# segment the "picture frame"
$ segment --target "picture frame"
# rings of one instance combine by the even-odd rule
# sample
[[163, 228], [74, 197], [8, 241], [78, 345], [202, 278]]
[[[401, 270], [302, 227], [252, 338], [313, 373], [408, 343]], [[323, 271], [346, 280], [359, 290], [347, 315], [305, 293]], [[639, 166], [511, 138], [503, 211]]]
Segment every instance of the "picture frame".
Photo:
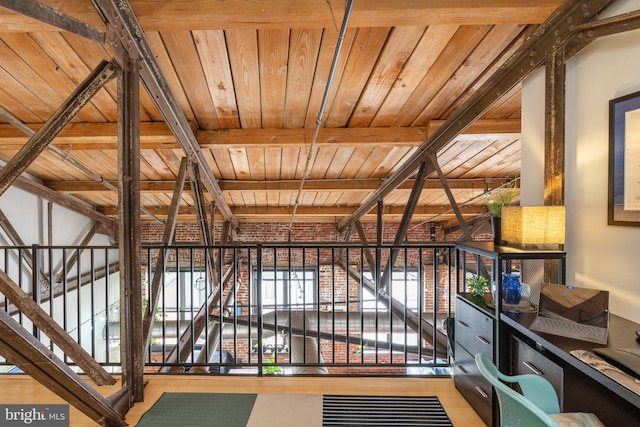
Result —
[[609, 169], [608, 219], [608, 225], [631, 226], [640, 226], [640, 92], [635, 92], [609, 101]]

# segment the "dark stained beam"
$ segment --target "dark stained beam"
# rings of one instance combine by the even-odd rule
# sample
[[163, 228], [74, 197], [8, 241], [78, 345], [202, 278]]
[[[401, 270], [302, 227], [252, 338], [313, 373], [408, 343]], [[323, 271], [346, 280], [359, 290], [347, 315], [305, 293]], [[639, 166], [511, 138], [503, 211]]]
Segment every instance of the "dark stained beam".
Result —
[[115, 62], [102, 61], [94, 70], [73, 92], [42, 127], [38, 130], [0, 172], [0, 195], [2, 195], [48, 145], [56, 136], [105, 84], [117, 75], [119, 68]]
[[[369, 246], [365, 231], [360, 221], [356, 221], [355, 225], [356, 231], [359, 237], [361, 244], [363, 248], [365, 259], [367, 263], [367, 266], [372, 273], [376, 278], [379, 274], [376, 265], [375, 259], [371, 251], [368, 247]], [[378, 242], [379, 246], [382, 243]]]
[[66, 354], [98, 385], [111, 385], [117, 381], [89, 354], [55, 321], [34, 301], [32, 297], [23, 291], [10, 277], [0, 270], [0, 292], [27, 317], [32, 321], [34, 325], [46, 335], [57, 346]]
[[390, 282], [393, 269], [401, 247], [404, 243], [412, 220], [413, 215], [418, 204], [424, 183], [431, 171], [428, 166], [428, 162], [423, 162], [420, 167], [410, 195], [404, 210], [402, 218], [399, 224], [390, 254], [378, 285], [378, 290], [384, 290]]
[[464, 219], [461, 211], [451, 191], [448, 181], [442, 171], [440, 167], [437, 159], [435, 155], [431, 155], [429, 159], [432, 166], [435, 170], [446, 194], [452, 209], [453, 210], [458, 221], [464, 237], [469, 240], [473, 240], [472, 239], [471, 233]]
[[[119, 40], [111, 42], [115, 52], [120, 52], [120, 48], [124, 47], [130, 57], [139, 59], [141, 80], [174, 134], [183, 150], [189, 157], [199, 165], [203, 182], [225, 220], [230, 221], [234, 227], [238, 225], [228, 204], [222, 194], [217, 181], [210, 170], [193, 132], [174, 96], [147, 41], [145, 34], [128, 2], [109, 0], [93, 0], [94, 4]], [[126, 58], [118, 58], [122, 61]]]
[[[166, 251], [162, 250], [156, 261], [149, 294], [147, 310], [144, 314], [143, 327], [143, 336], [145, 339], [145, 349], [148, 349], [151, 339], [152, 326], [161, 291], [161, 281], [164, 273], [167, 257]], [[173, 243], [178, 215], [178, 211], [186, 178], [187, 170], [187, 158], [183, 157], [181, 161], [179, 172], [175, 184], [172, 199], [166, 221], [162, 239], [160, 243], [163, 245], [170, 245]]]
[[204, 196], [204, 191], [202, 187], [201, 182], [198, 164], [190, 161], [188, 165], [190, 184], [192, 197], [195, 203], [196, 214], [200, 230], [202, 244], [206, 246], [210, 246], [213, 244], [210, 239], [211, 235], [209, 227], [207, 211], [207, 203]]
[[4, 311], [0, 310], [0, 354], [36, 380], [81, 411], [90, 418], [102, 425], [123, 426], [127, 425], [122, 416], [115, 411], [107, 400], [94, 390], [75, 372], [25, 329]]
[[565, 50], [565, 61], [571, 58], [593, 41], [599, 37], [616, 34], [623, 32], [640, 29], [640, 10], [621, 15], [589, 22], [579, 25], [574, 28], [574, 33], [567, 43], [567, 47]]
[[[214, 242], [211, 237], [213, 236], [213, 231], [210, 226], [207, 213], [207, 202], [204, 196], [204, 190], [202, 187], [202, 181], [200, 175], [200, 171], [197, 163], [193, 162], [188, 162], [189, 177], [192, 197], [195, 202], [196, 216], [196, 220], [199, 226], [202, 244], [205, 246], [213, 246]], [[217, 283], [218, 279], [218, 271], [216, 267], [215, 251], [207, 251], [208, 259], [207, 267], [210, 279]], [[211, 218], [215, 221], [215, 213]]]
[[545, 63], [545, 77], [546, 81], [545, 88], [545, 133], [544, 156], [544, 204], [553, 206], [564, 205], [565, 147], [565, 83], [566, 69], [564, 57], [564, 49], [558, 49], [548, 53]]
[[[73, 277], [69, 278], [64, 281], [64, 286], [56, 286], [54, 289], [53, 299], [57, 298], [61, 296], [66, 292], [73, 292], [80, 286], [84, 286], [88, 284], [93, 283], [98, 280], [102, 279], [108, 275], [119, 271], [119, 263], [114, 263], [105, 266], [97, 268], [93, 271], [82, 274], [81, 277]], [[9, 307], [5, 309], [5, 305], [4, 302], [0, 302], [0, 309], [4, 310], [12, 316], [17, 314], [18, 310], [14, 305], [8, 304]], [[42, 304], [49, 302], [51, 298], [49, 292], [42, 292], [39, 301]], [[27, 293], [31, 297], [33, 297], [31, 293]]]
[[[193, 337], [199, 337], [204, 329], [206, 324], [209, 320], [209, 315], [219, 304], [222, 296], [223, 290], [234, 277], [235, 269], [233, 265], [230, 265], [223, 275], [221, 282], [217, 287], [216, 291], [209, 294], [207, 300], [200, 308], [193, 319], [180, 336], [177, 344], [171, 350], [165, 359], [167, 364], [179, 364], [185, 362], [191, 354], [193, 346]], [[160, 373], [178, 373], [183, 369], [179, 366], [165, 366], [160, 369]]]
[[[0, 227], [6, 234], [13, 246], [20, 247], [25, 247], [26, 245], [15, 228], [11, 223], [2, 210], [0, 208]], [[33, 273], [34, 262], [32, 252], [26, 248], [20, 251], [22, 260]], [[46, 275], [41, 269], [39, 277], [45, 290], [49, 288], [49, 284], [46, 280]]]
[[128, 57], [118, 80], [118, 196], [120, 287], [120, 308], [122, 345], [121, 350], [122, 381], [123, 387], [130, 387], [132, 400], [136, 402], [144, 401], [144, 346], [142, 318], [141, 263], [142, 247], [140, 209], [140, 157], [139, 134], [139, 90], [140, 86], [139, 61]]
[[[105, 180], [91, 169], [85, 166], [71, 155], [68, 150], [62, 150], [54, 145], [50, 144], [46, 147], [59, 156], [66, 162], [78, 169], [98, 183], [113, 192], [117, 193], [118, 191], [117, 187], [113, 184]], [[5, 118], [14, 126], [30, 137], [34, 135], [35, 131], [20, 121], [10, 113], [0, 107], [0, 116]], [[145, 212], [148, 216], [154, 217], [149, 212]]]
[[[82, 253], [82, 249], [77, 249], [79, 250], [74, 251], [70, 259], [68, 259], [65, 265], [62, 269], [56, 276], [54, 283], [60, 283], [66, 275], [77, 263], [81, 253]], [[98, 228], [97, 222], [87, 233], [83, 239], [79, 246], [83, 247], [87, 246], [95, 235]]]
[[426, 157], [437, 152], [462, 132], [502, 96], [541, 65], [546, 58], [546, 53], [554, 50], [556, 46], [571, 35], [576, 26], [596, 18], [598, 13], [611, 4], [614, 0], [593, 0], [588, 6], [581, 0], [567, 0], [542, 24], [536, 30], [514, 54], [433, 134], [427, 138], [412, 157], [408, 160], [366, 200], [361, 205], [352, 216], [339, 224], [341, 230], [350, 229], [353, 222], [374, 208], [378, 201], [382, 200], [415, 172]]
[[17, 13], [34, 19], [50, 25], [57, 28], [77, 35], [99, 43], [104, 43], [106, 33], [82, 21], [66, 15], [58, 9], [50, 7], [37, 0], [0, 0], [0, 6]]

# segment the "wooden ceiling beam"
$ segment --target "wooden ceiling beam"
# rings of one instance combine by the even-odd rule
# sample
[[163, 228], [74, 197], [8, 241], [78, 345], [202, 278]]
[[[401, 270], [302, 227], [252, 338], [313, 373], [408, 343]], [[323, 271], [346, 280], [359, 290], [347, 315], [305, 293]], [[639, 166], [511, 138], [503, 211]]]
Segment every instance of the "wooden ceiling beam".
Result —
[[[263, 222], [267, 217], [271, 218], [273, 216], [286, 218], [290, 218], [294, 207], [269, 207], [262, 206], [258, 207], [232, 207], [234, 215], [240, 218], [253, 217], [261, 218]], [[346, 217], [350, 215], [355, 211], [356, 207], [324, 207], [302, 206], [296, 210], [296, 217]], [[430, 217], [436, 215], [453, 214], [449, 205], [443, 205], [441, 206], [417, 206], [414, 212], [413, 219], [419, 219], [423, 220], [425, 216]], [[396, 217], [400, 220], [405, 210], [405, 206], [385, 206], [383, 214], [386, 217]], [[483, 206], [469, 206], [460, 208], [463, 215], [478, 215], [486, 213], [486, 208]], [[148, 210], [155, 215], [161, 217], [168, 215], [169, 207], [163, 206], [147, 206]], [[196, 216], [196, 207], [181, 206], [178, 213], [181, 216]], [[110, 216], [116, 216], [118, 211], [116, 207], [104, 207], [99, 210], [104, 214]], [[369, 213], [375, 217], [375, 210]]]
[[[336, 22], [340, 22], [344, 13], [344, 2], [328, 2], [324, 0], [307, 0], [285, 1], [259, 0], [254, 1], [238, 0], [202, 0], [171, 2], [164, 0], [129, 0], [131, 6], [144, 31], [206, 30], [247, 28], [254, 29], [296, 28], [335, 28]], [[467, 25], [541, 23], [561, 4], [563, 0], [544, 0], [533, 2], [529, 0], [479, 0], [475, 1], [461, 0], [396, 0], [392, 2], [385, 0], [369, 0], [365, 2], [355, 2], [349, 25], [360, 27], [416, 26], [439, 25]], [[38, 0], [42, 3], [98, 29], [105, 29], [104, 24], [89, 1]], [[19, 14], [0, 9], [0, 25], [4, 31], [59, 31], [55, 27]]]
[[[305, 180], [304, 191], [333, 191], [350, 192], [377, 189], [383, 181], [382, 179], [325, 179], [321, 180]], [[235, 181], [219, 180], [221, 191], [228, 192], [236, 191], [245, 192], [269, 192], [298, 191], [300, 184], [300, 180], [274, 181]], [[43, 184], [50, 189], [62, 194], [76, 194], [102, 192], [107, 191], [104, 186], [93, 181], [45, 181]], [[144, 193], [172, 193], [175, 188], [175, 181], [141, 181], [140, 190]], [[447, 181], [450, 188], [454, 189], [477, 190], [485, 190], [487, 185], [483, 178], [475, 179], [460, 179], [451, 179]], [[441, 189], [442, 185], [438, 179], [427, 179], [423, 189]], [[494, 187], [506, 183], [510, 178], [491, 178], [491, 186]], [[411, 190], [414, 179], [409, 179], [397, 188], [400, 190]]]
[[[315, 145], [367, 146], [374, 145], [379, 147], [418, 146], [445, 121], [432, 121], [428, 127], [337, 128], [321, 128]], [[247, 148], [283, 146], [302, 146], [310, 140], [314, 129], [240, 129], [196, 130], [192, 127], [201, 148]], [[65, 151], [96, 149], [117, 150], [117, 123], [71, 123], [65, 127], [54, 140], [56, 147]], [[181, 148], [169, 127], [164, 122], [141, 122], [140, 127], [140, 139], [141, 149], [177, 149]], [[469, 127], [463, 134], [471, 138], [520, 133], [521, 119], [488, 120], [479, 120]], [[29, 138], [12, 124], [0, 124], [0, 148], [20, 150]], [[28, 125], [34, 132], [39, 130], [40, 125]]]

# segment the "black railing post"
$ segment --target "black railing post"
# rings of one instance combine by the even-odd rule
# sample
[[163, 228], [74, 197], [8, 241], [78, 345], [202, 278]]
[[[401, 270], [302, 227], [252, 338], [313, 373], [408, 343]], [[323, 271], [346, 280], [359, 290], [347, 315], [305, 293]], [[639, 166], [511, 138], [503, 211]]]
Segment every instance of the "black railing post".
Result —
[[[262, 245], [258, 244], [256, 249], [257, 253], [256, 266], [256, 290], [257, 312], [257, 323], [258, 331], [257, 335], [258, 343], [257, 353], [258, 363], [258, 376], [263, 376], [263, 321], [262, 298]], [[251, 310], [249, 313], [249, 319], [251, 319]]]
[[[32, 297], [35, 303], [38, 304], [40, 303], [40, 252], [37, 244], [32, 244]], [[33, 334], [36, 338], [40, 339], [40, 333], [34, 322], [32, 329]], [[17, 259], [23, 259], [21, 257]]]

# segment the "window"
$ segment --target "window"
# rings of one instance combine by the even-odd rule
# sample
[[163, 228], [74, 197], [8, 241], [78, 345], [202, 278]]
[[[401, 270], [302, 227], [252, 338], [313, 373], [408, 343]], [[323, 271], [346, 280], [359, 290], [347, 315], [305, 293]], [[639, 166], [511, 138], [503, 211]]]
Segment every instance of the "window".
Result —
[[[406, 270], [393, 270], [391, 281], [386, 288], [387, 292], [390, 292], [392, 297], [404, 305], [410, 310], [416, 312], [419, 310], [419, 304], [420, 284], [418, 278], [418, 269], [408, 269]], [[363, 311], [376, 311], [376, 297], [367, 287], [362, 287], [362, 307]], [[377, 298], [377, 312], [384, 312], [388, 311], [386, 305], [380, 301], [380, 297]], [[371, 271], [364, 271], [364, 277], [373, 282]]]
[[[391, 280], [386, 289], [391, 295], [396, 300], [406, 307], [407, 310], [417, 313], [419, 312], [420, 284], [418, 277], [419, 273], [417, 269], [393, 270]], [[418, 334], [410, 330], [406, 330], [402, 332], [389, 333], [384, 331], [372, 332], [363, 332], [362, 337], [367, 339], [403, 345], [419, 345]], [[362, 291], [362, 312], [369, 312], [375, 311], [379, 313], [384, 313], [388, 312], [387, 306], [378, 298], [367, 288], [363, 286]], [[367, 279], [373, 281], [371, 271], [365, 271], [363, 276]], [[386, 352], [389, 350], [378, 350], [378, 352]], [[369, 351], [365, 349], [365, 354]]]
[[[302, 269], [272, 269], [266, 268], [262, 270], [262, 281], [259, 287], [256, 283], [257, 279], [254, 279], [254, 288], [252, 298], [253, 304], [257, 306], [258, 296], [258, 292], [261, 291], [261, 300], [263, 309], [272, 310], [288, 310], [317, 309], [317, 270], [308, 268]], [[254, 270], [254, 278], [257, 278], [257, 272]]]
[[[166, 317], [172, 319], [178, 318], [183, 319], [191, 318], [200, 308], [206, 302], [207, 292], [207, 283], [205, 271], [173, 271], [164, 273], [164, 294], [160, 296], [158, 303], [158, 307], [164, 307], [164, 312]], [[169, 312], [177, 313], [174, 315], [168, 315]]]

